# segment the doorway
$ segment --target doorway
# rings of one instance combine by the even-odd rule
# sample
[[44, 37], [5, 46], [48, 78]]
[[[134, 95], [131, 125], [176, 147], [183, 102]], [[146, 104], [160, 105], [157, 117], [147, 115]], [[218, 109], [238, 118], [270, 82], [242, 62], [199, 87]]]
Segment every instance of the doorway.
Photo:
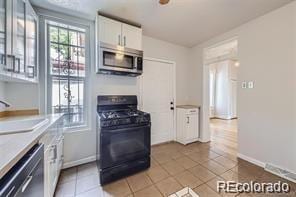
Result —
[[144, 60], [143, 73], [140, 78], [140, 108], [144, 111], [150, 113], [152, 125], [151, 126], [151, 143], [156, 144], [171, 141], [175, 139], [175, 98], [175, 63], [173, 62], [151, 58], [145, 58]]
[[227, 149], [227, 151], [236, 154], [237, 150], [237, 133], [238, 135], [237, 120], [238, 116], [237, 111], [237, 76], [239, 68], [238, 51], [238, 39], [232, 39], [205, 49], [204, 54], [204, 62], [207, 73], [206, 79], [208, 84], [207, 91], [207, 102], [208, 118], [209, 126], [211, 135], [210, 136], [211, 141], [216, 145], [221, 147], [221, 149]]

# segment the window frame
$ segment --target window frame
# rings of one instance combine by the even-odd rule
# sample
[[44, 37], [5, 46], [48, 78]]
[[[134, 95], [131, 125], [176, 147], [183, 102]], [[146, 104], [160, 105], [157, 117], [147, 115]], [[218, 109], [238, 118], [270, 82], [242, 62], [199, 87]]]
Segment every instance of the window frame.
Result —
[[[84, 48], [85, 52], [85, 71], [83, 96], [83, 112], [84, 124], [65, 127], [65, 131], [77, 131], [82, 130], [89, 127], [90, 125], [90, 117], [89, 113], [90, 109], [89, 103], [87, 95], [90, 93], [89, 89], [90, 67], [91, 58], [90, 53], [91, 52], [90, 47], [90, 31], [88, 26], [84, 26], [80, 24], [77, 24], [70, 22], [62, 20], [57, 20], [50, 18], [52, 19], [46, 19], [44, 24], [46, 44], [45, 45], [46, 56], [45, 60], [46, 64], [45, 72], [46, 83], [45, 83], [47, 88], [46, 91], [46, 105], [47, 105], [46, 109], [47, 113], [53, 113], [52, 110], [52, 82], [54, 77], [50, 74], [50, 68], [51, 70], [50, 61], [50, 48], [51, 44], [50, 39], [50, 32], [49, 30], [50, 26], [56, 26], [51, 24], [51, 23], [55, 23], [62, 24], [67, 26], [71, 26], [75, 27], [79, 29], [83, 29], [85, 34], [85, 44]], [[75, 79], [79, 79], [79, 77], [72, 77]]]

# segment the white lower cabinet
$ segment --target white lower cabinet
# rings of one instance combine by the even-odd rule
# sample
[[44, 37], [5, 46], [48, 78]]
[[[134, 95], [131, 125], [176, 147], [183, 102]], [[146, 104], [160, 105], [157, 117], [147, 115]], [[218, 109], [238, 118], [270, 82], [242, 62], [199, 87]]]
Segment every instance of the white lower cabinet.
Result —
[[60, 123], [56, 123], [49, 128], [45, 135], [40, 141], [40, 142], [44, 144], [45, 149], [44, 156], [44, 196], [47, 197], [53, 197], [63, 163], [63, 155], [64, 137], [62, 131], [62, 127]]
[[185, 145], [199, 140], [199, 109], [198, 107], [190, 106], [177, 106], [177, 136], [176, 134], [177, 139], [176, 140], [180, 143], [184, 144]]

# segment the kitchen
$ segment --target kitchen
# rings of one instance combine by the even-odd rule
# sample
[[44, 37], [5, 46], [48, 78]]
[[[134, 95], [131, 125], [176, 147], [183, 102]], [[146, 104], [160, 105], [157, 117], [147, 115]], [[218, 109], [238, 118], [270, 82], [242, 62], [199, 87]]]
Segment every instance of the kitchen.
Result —
[[[122, 185], [127, 194], [136, 193], [146, 189], [165, 196], [170, 195], [189, 185], [180, 178], [174, 177], [180, 174], [193, 180], [191, 185], [192, 189], [201, 196], [204, 188], [208, 191], [217, 191], [205, 183], [215, 178], [217, 172], [209, 166], [213, 163], [226, 170], [224, 166], [215, 159], [224, 155], [217, 147], [211, 147], [208, 143], [210, 136], [203, 121], [203, 114], [199, 110], [202, 105], [202, 95], [191, 94], [192, 89], [201, 89], [202, 83], [195, 85], [187, 78], [192, 75], [191, 68], [191, 48], [175, 44], [148, 36], [145, 32], [145, 26], [132, 20], [100, 12], [91, 20], [82, 17], [73, 19], [72, 14], [62, 14], [64, 9], [49, 2], [32, 1], [38, 20], [36, 27], [39, 31], [34, 34], [39, 41], [35, 45], [35, 57], [29, 58], [28, 41], [26, 41], [25, 54], [17, 54], [13, 57], [6, 56], [8, 64], [12, 62], [11, 69], [22, 68], [23, 62], [32, 58], [35, 62], [26, 63], [26, 74], [22, 74], [23, 70], [21, 69], [1, 75], [0, 90], [1, 90], [0, 101], [6, 101], [10, 107], [1, 114], [8, 115], [27, 113], [25, 115], [50, 114], [41, 117], [38, 129], [42, 134], [37, 137], [44, 146], [44, 151], [48, 150], [55, 160], [54, 175], [45, 172], [45, 196], [62, 195], [82, 195], [93, 190], [97, 191], [95, 195], [116, 195], [116, 188]], [[100, 107], [99, 96], [113, 95], [103, 98], [123, 107], [125, 102], [129, 102], [126, 107], [134, 106], [133, 110], [139, 109], [150, 114], [151, 118], [151, 145], [160, 144], [146, 154], [152, 156], [150, 166], [156, 165], [148, 173], [140, 176], [147, 182], [139, 187], [133, 186], [138, 178], [125, 175], [126, 179], [121, 179], [101, 188], [95, 180], [80, 189], [76, 188], [85, 177], [77, 178], [80, 169], [85, 170], [88, 165], [90, 173], [99, 174], [94, 162], [100, 155], [100, 144], [97, 139], [97, 130], [100, 126], [97, 120], [97, 111]], [[123, 69], [109, 69], [100, 68], [103, 64], [107, 65], [121, 59], [117, 63], [124, 67], [137, 61], [137, 72], [122, 75]], [[192, 139], [184, 142], [184, 129], [180, 129], [180, 125], [194, 122], [189, 128]], [[142, 51], [144, 55], [140, 53], [125, 54], [122, 58], [122, 48], [130, 48], [137, 51]], [[18, 158], [31, 147], [33, 142], [29, 142], [24, 150], [15, 149]], [[72, 171], [77, 174], [75, 180], [66, 181], [62, 180]], [[53, 132], [54, 137], [53, 144], [44, 139], [47, 133]], [[55, 119], [49, 115], [55, 112], [62, 112], [65, 116]], [[135, 95], [137, 99], [127, 99], [123, 97], [114, 97], [114, 95]], [[67, 62], [67, 70], [62, 61], [70, 54], [72, 62]], [[5, 144], [11, 141], [10, 135], [1, 135]], [[180, 158], [192, 165], [183, 166], [177, 162]], [[226, 160], [232, 164], [236, 164], [237, 160], [230, 156]], [[101, 43], [115, 45], [116, 55], [112, 57], [114, 49]], [[163, 178], [155, 178], [155, 171], [164, 174]], [[17, 135], [27, 138], [32, 133], [26, 132]], [[157, 9], [166, 9], [165, 5], [161, 5], [156, 1]], [[201, 176], [199, 171], [207, 172], [209, 176], [205, 177]], [[143, 74], [139, 75], [141, 61], [142, 57]], [[177, 141], [181, 143], [161, 144], [169, 141]], [[167, 190], [166, 183], [176, 186]], [[79, 35], [75, 38], [68, 36], [64, 39], [67, 34]], [[63, 188], [73, 188], [63, 194]], [[14, 158], [12, 163], [4, 165], [10, 166], [18, 160]], [[66, 169], [61, 175], [59, 180], [61, 168]], [[6, 46], [6, 50], [13, 50], [16, 46], [10, 48]], [[56, 129], [50, 129], [51, 121]], [[76, 125], [69, 129], [66, 124]], [[187, 175], [188, 172], [194, 173], [194, 177]], [[208, 164], [206, 158], [210, 158], [212, 163]], [[201, 78], [202, 72], [195, 70]], [[15, 39], [8, 34], [7, 39]], [[20, 49], [16, 51], [8, 54], [19, 53]], [[69, 102], [73, 102], [75, 106], [70, 106]], [[195, 142], [186, 146], [180, 145]], [[20, 55], [27, 57], [18, 59]], [[30, 131], [32, 127], [25, 125]], [[202, 150], [200, 156], [197, 150]], [[37, 67], [31, 68], [34, 63]], [[71, 87], [66, 83], [70, 81]]]

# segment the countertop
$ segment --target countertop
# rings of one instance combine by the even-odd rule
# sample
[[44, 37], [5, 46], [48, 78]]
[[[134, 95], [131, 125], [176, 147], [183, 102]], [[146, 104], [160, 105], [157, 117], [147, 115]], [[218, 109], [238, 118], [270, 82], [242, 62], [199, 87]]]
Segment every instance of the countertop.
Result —
[[45, 133], [49, 127], [61, 118], [64, 114], [52, 114], [48, 115], [42, 115], [30, 116], [14, 117], [4, 118], [0, 119], [0, 125], [2, 121], [6, 121], [21, 120], [39, 118], [46, 118], [50, 121], [44, 125], [30, 132], [21, 133], [15, 134], [4, 135], [0, 135], [0, 179], [13, 167], [26, 152], [36, 144]]
[[200, 106], [196, 105], [178, 105], [175, 107], [180, 108], [187, 109], [200, 108]]

